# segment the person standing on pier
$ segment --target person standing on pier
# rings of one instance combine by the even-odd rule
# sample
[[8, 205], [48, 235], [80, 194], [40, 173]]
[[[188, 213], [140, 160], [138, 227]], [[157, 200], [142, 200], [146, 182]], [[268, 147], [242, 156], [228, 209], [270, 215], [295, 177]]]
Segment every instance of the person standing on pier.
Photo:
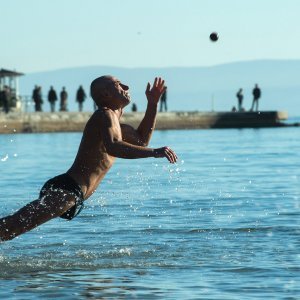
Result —
[[253, 96], [253, 100], [251, 110], [252, 111], [254, 110], [254, 106], [256, 106], [256, 111], [258, 111], [258, 105], [259, 99], [261, 96], [261, 91], [259, 87], [258, 88], [258, 84], [255, 84], [255, 86], [252, 92]]
[[242, 105], [244, 96], [243, 95], [243, 90], [244, 89], [240, 88], [237, 93], [236, 95], [238, 99], [238, 111], [242, 111]]
[[137, 107], [136, 103], [133, 103], [132, 106], [131, 111], [133, 112], [137, 112]]
[[60, 95], [60, 111], [67, 111], [67, 104], [68, 94], [65, 88], [66, 87], [63, 87], [61, 92]]
[[10, 108], [9, 102], [10, 98], [10, 90], [8, 86], [6, 84], [1, 92], [0, 90], [0, 102], [3, 107], [3, 111], [7, 114], [9, 112]]
[[32, 98], [35, 104], [35, 111], [37, 112], [41, 112], [42, 110], [43, 99], [42, 98], [42, 93], [41, 86], [38, 86], [36, 85], [33, 91], [33, 93]]
[[167, 87], [165, 87], [165, 91], [163, 93], [161, 97], [160, 104], [160, 112], [162, 112], [164, 107], [165, 112], [167, 112]]
[[85, 91], [84, 90], [82, 86], [81, 85], [77, 91], [76, 98], [76, 102], [78, 102], [79, 108], [79, 112], [82, 112], [83, 106], [83, 102], [85, 101], [86, 97]]
[[54, 86], [51, 86], [48, 94], [48, 102], [49, 100], [51, 112], [55, 112], [55, 102], [56, 102], [58, 98], [56, 92], [53, 87]]

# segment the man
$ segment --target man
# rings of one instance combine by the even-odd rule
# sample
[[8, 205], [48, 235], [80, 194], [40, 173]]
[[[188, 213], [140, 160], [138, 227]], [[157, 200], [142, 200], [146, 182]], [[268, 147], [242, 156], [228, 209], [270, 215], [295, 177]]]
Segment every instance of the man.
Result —
[[165, 90], [161, 97], [160, 106], [160, 112], [164, 111], [163, 110], [163, 107], [166, 113], [167, 111], [167, 87], [165, 87]]
[[259, 99], [261, 96], [261, 91], [257, 84], [255, 84], [255, 86], [252, 92], [253, 96], [253, 100], [251, 110], [252, 112], [254, 108], [254, 105], [256, 105], [256, 111], [258, 111], [258, 103]]
[[35, 104], [35, 111], [37, 112], [41, 112], [42, 110], [43, 99], [42, 98], [42, 93], [41, 86], [35, 86], [35, 89], [34, 87], [32, 98]]
[[82, 86], [80, 86], [77, 91], [76, 98], [77, 103], [78, 101], [79, 108], [79, 112], [82, 112], [83, 106], [83, 102], [85, 101], [86, 97], [85, 91], [84, 90]]
[[63, 87], [61, 92], [60, 93], [60, 111], [67, 111], [67, 104], [68, 94], [65, 88], [66, 87]]
[[243, 97], [243, 90], [244, 89], [240, 88], [237, 93], [236, 95], [238, 99], [238, 111], [242, 111]]
[[136, 103], [133, 103], [132, 106], [131, 111], [133, 112], [137, 112], [137, 107]]
[[10, 107], [9, 103], [10, 101], [10, 88], [6, 85], [5, 84], [3, 91], [0, 91], [1, 95], [1, 101], [3, 106], [3, 110], [6, 114], [9, 113]]
[[46, 182], [40, 193], [39, 199], [28, 204], [12, 215], [0, 219], [0, 241], [9, 240], [38, 226], [56, 217], [61, 217], [70, 220], [78, 214], [82, 208], [83, 204], [94, 192], [115, 161], [116, 157], [131, 159], [154, 157], [166, 157], [170, 163], [175, 163], [177, 159], [175, 152], [167, 147], [153, 149], [147, 147], [155, 126], [158, 101], [164, 91], [164, 81], [160, 78], [155, 78], [153, 86], [148, 83], [146, 90], [146, 95], [148, 102], [145, 116], [136, 130], [128, 125], [120, 124], [120, 120], [124, 107], [130, 103], [129, 87], [121, 82], [116, 78], [111, 76], [103, 76], [94, 80], [91, 85], [91, 95], [98, 108], [87, 122], [75, 161], [69, 170], [64, 174], [55, 177]]
[[51, 86], [49, 91], [48, 94], [48, 100], [50, 104], [50, 106], [51, 112], [55, 112], [55, 102], [56, 102], [58, 98], [56, 92], [53, 87], [54, 86]]

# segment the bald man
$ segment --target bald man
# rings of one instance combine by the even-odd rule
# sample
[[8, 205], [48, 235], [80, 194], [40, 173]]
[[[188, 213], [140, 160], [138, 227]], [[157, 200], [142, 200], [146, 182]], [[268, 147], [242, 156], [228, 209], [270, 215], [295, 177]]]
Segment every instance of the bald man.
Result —
[[160, 158], [166, 157], [171, 164], [177, 161], [176, 153], [168, 147], [164, 147], [155, 149], [147, 147], [155, 126], [158, 102], [165, 89], [164, 81], [160, 78], [155, 78], [153, 85], [148, 84], [146, 89], [147, 107], [144, 117], [137, 129], [125, 124], [120, 124], [120, 120], [124, 107], [130, 103], [129, 87], [113, 76], [103, 76], [94, 80], [91, 84], [91, 95], [98, 108], [87, 122], [77, 154], [73, 164], [68, 171], [47, 181], [42, 188], [38, 199], [28, 204], [12, 215], [0, 219], [0, 241], [9, 240], [34, 228], [54, 218], [59, 217], [70, 220], [77, 216], [83, 207], [83, 203], [93, 194], [102, 180], [113, 164], [116, 158], [134, 159], [151, 157]]

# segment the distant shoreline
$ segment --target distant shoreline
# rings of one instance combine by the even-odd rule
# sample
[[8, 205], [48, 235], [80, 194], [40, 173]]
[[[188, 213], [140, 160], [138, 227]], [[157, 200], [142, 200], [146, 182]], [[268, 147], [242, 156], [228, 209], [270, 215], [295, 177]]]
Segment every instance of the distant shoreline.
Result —
[[[156, 126], [156, 130], [189, 129], [222, 128], [249, 128], [272, 127], [295, 126], [299, 126], [299, 123], [289, 124], [281, 122], [287, 119], [287, 112], [272, 111], [252, 112], [217, 112], [181, 111], [179, 112], [174, 112], [158, 113]], [[92, 112], [58, 112], [54, 113], [46, 112], [21, 113], [13, 112], [8, 114], [0, 113], [0, 134], [21, 133], [63, 132], [82, 132], [86, 123], [92, 114]], [[134, 113], [125, 113], [122, 117], [121, 122], [129, 124], [136, 128], [139, 124], [144, 116], [144, 112], [136, 112]]]

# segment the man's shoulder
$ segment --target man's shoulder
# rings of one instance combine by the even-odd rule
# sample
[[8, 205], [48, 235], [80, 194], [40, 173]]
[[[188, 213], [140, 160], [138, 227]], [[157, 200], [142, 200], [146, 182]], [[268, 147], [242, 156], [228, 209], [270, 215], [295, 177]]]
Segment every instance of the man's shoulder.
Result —
[[108, 109], [102, 109], [104, 108], [100, 109], [97, 109], [92, 115], [88, 121], [86, 125], [86, 129], [93, 129], [93, 130], [97, 128], [105, 128], [115, 126], [117, 121], [112, 110]]
[[103, 108], [99, 108], [95, 111], [94, 112], [90, 118], [90, 120], [99, 120], [99, 121], [107, 118], [111, 118], [112, 112], [110, 109]]

